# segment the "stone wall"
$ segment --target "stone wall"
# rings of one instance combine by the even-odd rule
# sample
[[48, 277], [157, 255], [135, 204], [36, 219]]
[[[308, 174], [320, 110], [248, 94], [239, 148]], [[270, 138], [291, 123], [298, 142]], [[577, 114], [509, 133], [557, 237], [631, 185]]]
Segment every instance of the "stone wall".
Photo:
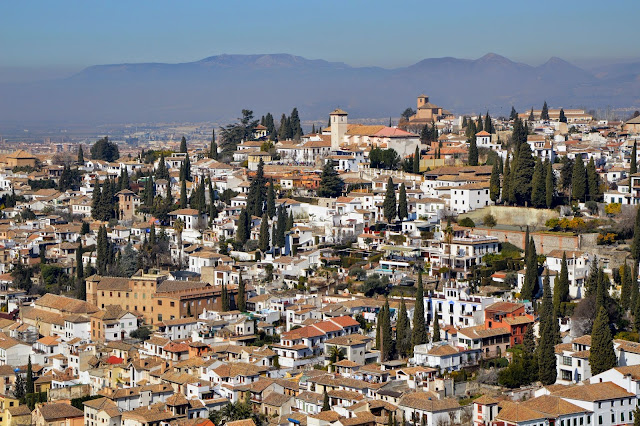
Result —
[[87, 384], [78, 385], [60, 388], [54, 389], [49, 389], [49, 401], [65, 400], [69, 400], [82, 397], [91, 395], [91, 386]]
[[[530, 235], [534, 239], [537, 253], [546, 255], [552, 251], [557, 249], [562, 250], [578, 250], [582, 248], [581, 240], [584, 236], [579, 235], [577, 236], [567, 234], [563, 235], [550, 233], [541, 233], [531, 232]], [[497, 237], [500, 242], [508, 242], [522, 249], [524, 246], [526, 231], [507, 230], [484, 228], [481, 227], [472, 229], [474, 234]]]
[[555, 210], [517, 207], [503, 206], [489, 206], [476, 210], [460, 215], [458, 219], [465, 217], [469, 217], [477, 224], [481, 224], [483, 217], [489, 213], [495, 217], [498, 224], [503, 225], [536, 228], [538, 229], [543, 228], [547, 220], [559, 217], [559, 213]]

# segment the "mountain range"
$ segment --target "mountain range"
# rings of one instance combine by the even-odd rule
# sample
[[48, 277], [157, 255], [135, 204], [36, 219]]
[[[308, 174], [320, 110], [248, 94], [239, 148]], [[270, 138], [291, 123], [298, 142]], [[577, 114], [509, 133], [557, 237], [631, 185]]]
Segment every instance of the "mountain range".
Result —
[[340, 107], [356, 118], [397, 116], [408, 106], [415, 108], [416, 96], [422, 93], [430, 95], [430, 101], [458, 114], [490, 111], [493, 116], [508, 115], [512, 105], [521, 111], [540, 107], [546, 99], [550, 107], [569, 108], [640, 107], [640, 63], [612, 64], [587, 71], [555, 56], [539, 67], [518, 63], [497, 54], [490, 53], [474, 60], [448, 57], [425, 59], [410, 66], [391, 69], [376, 67], [353, 67], [343, 63], [313, 60], [287, 54], [219, 55], [188, 63], [140, 63], [91, 66], [68, 78], [45, 81], [0, 85], [0, 123], [88, 123], [95, 124], [137, 122], [213, 121], [222, 123], [234, 120], [243, 108], [252, 109], [258, 116], [272, 111], [277, 121], [281, 113], [297, 107], [303, 119], [325, 120], [332, 109]]

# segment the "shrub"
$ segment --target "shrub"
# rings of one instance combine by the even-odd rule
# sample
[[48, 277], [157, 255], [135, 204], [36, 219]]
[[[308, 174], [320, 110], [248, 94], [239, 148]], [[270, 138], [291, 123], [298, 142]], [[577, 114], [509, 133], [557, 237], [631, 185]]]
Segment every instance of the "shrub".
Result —
[[465, 227], [475, 227], [475, 223], [474, 222], [471, 218], [467, 217], [465, 217], [458, 222], [459, 225]]

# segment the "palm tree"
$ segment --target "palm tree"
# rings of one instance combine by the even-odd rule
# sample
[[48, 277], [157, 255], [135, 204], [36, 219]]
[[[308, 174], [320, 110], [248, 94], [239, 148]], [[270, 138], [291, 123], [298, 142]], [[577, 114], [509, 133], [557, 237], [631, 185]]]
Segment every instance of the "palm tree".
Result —
[[178, 247], [179, 267], [181, 270], [182, 264], [182, 233], [184, 229], [184, 224], [182, 220], [183, 219], [178, 218], [174, 223], [173, 228], [174, 232], [176, 233], [178, 242]]
[[333, 364], [340, 361], [340, 360], [344, 359], [344, 353], [343, 349], [338, 347], [339, 346], [331, 346], [329, 353], [330, 364], [333, 370]]

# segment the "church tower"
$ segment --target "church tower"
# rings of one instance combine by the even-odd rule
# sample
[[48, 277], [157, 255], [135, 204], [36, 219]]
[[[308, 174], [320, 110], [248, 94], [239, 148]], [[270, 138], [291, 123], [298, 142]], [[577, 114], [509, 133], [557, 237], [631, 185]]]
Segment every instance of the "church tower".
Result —
[[347, 120], [348, 113], [340, 109], [336, 109], [330, 113], [331, 131], [331, 151], [337, 151], [340, 147], [340, 145], [343, 141], [345, 133], [346, 134], [348, 125]]

